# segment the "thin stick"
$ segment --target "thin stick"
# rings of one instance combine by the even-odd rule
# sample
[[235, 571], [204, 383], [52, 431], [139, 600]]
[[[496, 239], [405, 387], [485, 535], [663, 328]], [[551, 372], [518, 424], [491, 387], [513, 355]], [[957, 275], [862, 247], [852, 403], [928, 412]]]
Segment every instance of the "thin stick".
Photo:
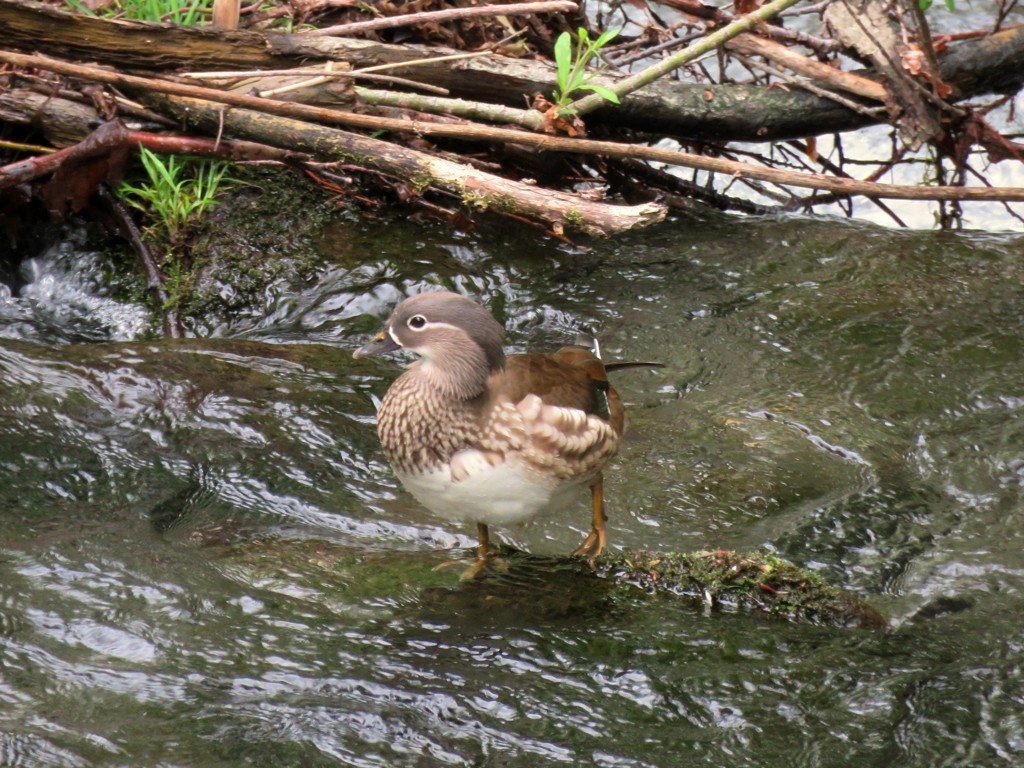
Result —
[[[502, 43], [500, 41], [486, 50], [470, 53], [458, 54], [436, 57], [410, 60], [377, 65], [356, 70], [353, 72], [364, 73], [369, 73], [383, 71], [383, 70], [443, 62], [474, 58], [491, 55], [493, 54], [493, 48]], [[507, 40], [522, 33], [518, 32], [505, 39]]]
[[528, 130], [539, 132], [544, 131], [544, 115], [536, 110], [514, 108], [502, 105], [452, 98], [447, 98], [387, 90], [376, 90], [356, 86], [355, 91], [357, 97], [364, 103], [372, 105], [414, 110], [434, 114], [446, 114], [469, 120], [480, 120], [488, 122], [515, 125]]
[[442, 96], [448, 96], [448, 89], [405, 78], [363, 72], [358, 70], [352, 71], [327, 71], [323, 69], [305, 67], [287, 70], [216, 71], [192, 73], [180, 73], [178, 77], [207, 80], [256, 79], [266, 77], [296, 77], [315, 76], [324, 80], [349, 79], [389, 83], [411, 87]]
[[867, 107], [842, 96], [835, 92], [817, 86], [807, 80], [803, 80], [789, 74], [765, 62], [757, 61], [736, 52], [735, 56], [748, 67], [760, 69], [796, 87], [802, 88], [820, 97], [832, 100], [851, 110], [875, 119], [885, 112], [885, 107]]
[[152, 252], [125, 206], [117, 196], [104, 184], [99, 187], [100, 197], [107, 205], [122, 228], [136, 255], [147, 284], [161, 312], [164, 336], [168, 338], [184, 338], [184, 331], [176, 309], [170, 305], [169, 297], [164, 287], [159, 268]]
[[[776, 0], [736, 20], [687, 47], [678, 53], [634, 75], [616, 83], [610, 87], [620, 98], [683, 66], [702, 55], [716, 49], [728, 41], [800, 1], [801, 0]], [[599, 95], [593, 94], [574, 102], [570, 107], [578, 114], [584, 115], [608, 103]]]
[[52, 147], [20, 143], [3, 140], [0, 143], [0, 148], [21, 152], [29, 152], [43, 155], [56, 153], [58, 150]]
[[480, 16], [498, 16], [525, 15], [546, 12], [570, 12], [578, 10], [578, 3], [565, 0], [553, 0], [548, 2], [534, 2], [447, 9], [438, 11], [416, 13], [385, 17], [372, 20], [322, 28], [301, 33], [310, 36], [343, 36], [355, 33], [380, 29]]
[[[331, 76], [344, 77], [358, 77], [385, 70], [405, 67], [476, 58], [491, 55], [496, 47], [522, 33], [516, 32], [485, 50], [475, 52], [408, 60], [377, 65], [356, 70], [333, 72]], [[230, 73], [222, 72], [198, 73], [184, 73], [182, 77], [193, 77], [218, 76], [210, 79], [217, 79], [221, 76], [226, 77], [230, 75], [242, 77], [252, 75], [266, 75], [272, 73], [279, 75], [293, 74], [299, 70], [273, 70], [271, 71], [241, 72]], [[310, 74], [325, 75], [324, 70], [313, 70]]]
[[[366, 75], [362, 70], [336, 70], [328, 71], [322, 68], [312, 67], [299, 67], [301, 68], [274, 70], [215, 71], [178, 73], [178, 77], [195, 79], [212, 80], [248, 78], [298, 76], [320, 76], [331, 79], [350, 78], [356, 79]], [[366, 77], [382, 77], [377, 74]]]
[[835, 87], [854, 94], [884, 103], [888, 97], [887, 91], [882, 84], [861, 76], [833, 68], [829, 65], [802, 55], [779, 43], [748, 34], [742, 34], [737, 36], [726, 45], [727, 49], [750, 55], [760, 55], [785, 67], [796, 73], [813, 79], [826, 82]]

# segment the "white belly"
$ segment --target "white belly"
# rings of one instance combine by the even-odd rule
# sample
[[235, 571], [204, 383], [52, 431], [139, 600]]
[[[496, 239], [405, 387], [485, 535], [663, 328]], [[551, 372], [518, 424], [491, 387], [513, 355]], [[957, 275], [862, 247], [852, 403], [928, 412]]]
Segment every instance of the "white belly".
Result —
[[439, 517], [453, 520], [477, 522], [489, 525], [508, 525], [525, 522], [544, 512], [565, 507], [578, 497], [580, 487], [587, 483], [587, 478], [580, 478], [579, 482], [563, 483], [556, 486], [530, 477], [514, 463], [506, 461], [484, 470], [475, 471], [463, 480], [453, 483], [450, 468], [446, 467], [424, 475], [411, 475], [399, 473], [398, 477], [407, 490], [421, 503]]

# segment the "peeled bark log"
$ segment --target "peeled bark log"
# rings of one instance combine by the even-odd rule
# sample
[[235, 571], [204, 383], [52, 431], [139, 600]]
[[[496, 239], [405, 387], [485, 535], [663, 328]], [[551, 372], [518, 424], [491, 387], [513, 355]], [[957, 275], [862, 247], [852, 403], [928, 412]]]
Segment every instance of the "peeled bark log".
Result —
[[506, 179], [457, 163], [401, 146], [336, 129], [248, 110], [232, 109], [226, 111], [213, 103], [154, 94], [149, 100], [164, 112], [177, 115], [188, 126], [215, 133], [220, 130], [266, 144], [307, 152], [323, 161], [344, 161], [371, 168], [410, 182], [415, 187], [436, 186], [458, 196], [463, 204], [473, 209], [515, 214], [544, 222], [557, 231], [567, 227], [602, 237], [646, 226], [663, 219], [668, 211], [662, 206], [651, 203], [630, 206], [591, 201], [579, 196]]

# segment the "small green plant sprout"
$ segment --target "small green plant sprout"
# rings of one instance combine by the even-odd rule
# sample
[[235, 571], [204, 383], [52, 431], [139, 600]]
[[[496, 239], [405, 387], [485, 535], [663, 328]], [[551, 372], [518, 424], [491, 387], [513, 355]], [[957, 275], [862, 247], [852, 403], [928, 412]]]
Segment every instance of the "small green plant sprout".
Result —
[[164, 229], [169, 240], [173, 243], [179, 240], [187, 224], [217, 204], [216, 197], [232, 179], [226, 177], [228, 165], [222, 162], [200, 161], [172, 156], [164, 158], [140, 145], [140, 158], [148, 181], [135, 184], [123, 181], [116, 191], [125, 203], [151, 215], [158, 226]]
[[574, 92], [579, 91], [592, 91], [611, 103], [621, 103], [618, 97], [610, 88], [591, 82], [604, 71], [605, 66], [588, 73], [587, 68], [592, 59], [598, 55], [599, 51], [618, 35], [620, 30], [607, 30], [595, 40], [591, 41], [585, 28], [578, 28], [575, 48], [569, 32], [563, 32], [555, 42], [554, 53], [557, 69], [558, 88], [553, 94], [559, 114], [571, 113], [569, 106], [575, 99]]
[[[919, 8], [923, 11], [927, 10], [933, 5], [933, 0], [919, 0]], [[949, 11], [954, 12], [955, 10], [955, 0], [944, 0], [946, 6]]]
[[65, 0], [66, 4], [78, 11], [91, 16], [100, 16], [106, 18], [114, 17], [140, 21], [161, 22], [169, 22], [189, 26], [196, 26], [210, 18], [212, 7], [212, 0], [117, 0], [113, 3], [104, 5], [97, 13], [83, 0]]

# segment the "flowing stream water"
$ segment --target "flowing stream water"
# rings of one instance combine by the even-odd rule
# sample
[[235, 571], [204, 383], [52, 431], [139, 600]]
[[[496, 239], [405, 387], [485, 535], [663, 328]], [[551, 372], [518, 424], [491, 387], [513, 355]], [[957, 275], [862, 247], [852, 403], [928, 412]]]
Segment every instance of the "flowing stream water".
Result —
[[[265, 311], [225, 322], [207, 338], [174, 342], [142, 339], [146, 313], [104, 294], [103, 259], [68, 242], [23, 265], [23, 286], [0, 297], [0, 764], [38, 766], [901, 766], [1024, 765], [1024, 237], [1015, 234], [907, 232], [827, 219], [723, 217], [672, 223], [580, 253], [526, 233], [488, 226], [468, 235], [430, 232], [414, 223], [337, 221], [324, 236], [325, 267], [316, 282], [268, 292]], [[521, 581], [497, 571], [482, 585], [431, 568], [472, 542], [471, 530], [434, 519], [399, 488], [382, 457], [373, 427], [374, 405], [401, 368], [400, 359], [352, 360], [350, 355], [405, 294], [440, 286], [480, 296], [507, 326], [512, 348], [556, 347], [578, 327], [599, 331], [608, 360], [657, 359], [667, 367], [615, 375], [630, 415], [630, 435], [606, 476], [611, 545], [620, 550], [771, 549], [870, 601], [890, 619], [888, 631], [834, 629], [773, 621], [743, 612], [703, 611], [664, 598], [598, 593], [555, 569]], [[585, 498], [575, 510], [498, 536], [539, 555], [571, 552], [589, 526]]]

